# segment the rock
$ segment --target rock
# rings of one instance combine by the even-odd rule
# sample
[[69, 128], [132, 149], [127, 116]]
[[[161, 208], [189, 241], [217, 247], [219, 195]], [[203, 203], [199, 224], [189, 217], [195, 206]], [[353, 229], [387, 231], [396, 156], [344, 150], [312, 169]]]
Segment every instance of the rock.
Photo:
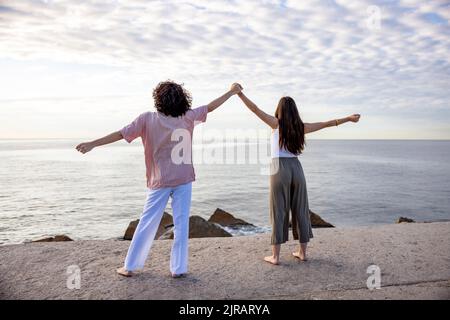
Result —
[[69, 241], [73, 241], [71, 238], [65, 235], [57, 235], [53, 237], [49, 237], [32, 241], [33, 242], [60, 242]]
[[[217, 237], [232, 237], [232, 235], [228, 232], [215, 224], [208, 221], [198, 216], [191, 216], [189, 220], [189, 238], [194, 238]], [[169, 230], [160, 237], [158, 238], [161, 240], [173, 239], [174, 235], [173, 234], [173, 229]]]
[[322, 219], [319, 215], [315, 213], [310, 210], [310, 218], [311, 224], [313, 228], [332, 228], [335, 226], [331, 224]]
[[414, 223], [416, 222], [412, 219], [405, 217], [400, 217], [397, 221], [397, 223]]
[[209, 219], [208, 222], [215, 223], [225, 227], [229, 227], [248, 226], [255, 226], [243, 220], [235, 218], [233, 215], [219, 208], [217, 208], [213, 214]]
[[[157, 239], [163, 234], [167, 231], [167, 229], [173, 226], [173, 217], [169, 214], [165, 212], [164, 213], [159, 226], [156, 234], [155, 239]], [[139, 222], [139, 218], [138, 220], [131, 221], [125, 232], [125, 234], [123, 238], [125, 240], [131, 240], [133, 236]]]
[[157, 239], [168, 230], [172, 227], [173, 227], [173, 216], [165, 212], [164, 213], [159, 226], [156, 234], [155, 239]]
[[123, 239], [126, 240], [132, 240], [132, 238], [139, 222], [139, 219], [133, 221], [131, 221], [128, 226], [125, 232]]

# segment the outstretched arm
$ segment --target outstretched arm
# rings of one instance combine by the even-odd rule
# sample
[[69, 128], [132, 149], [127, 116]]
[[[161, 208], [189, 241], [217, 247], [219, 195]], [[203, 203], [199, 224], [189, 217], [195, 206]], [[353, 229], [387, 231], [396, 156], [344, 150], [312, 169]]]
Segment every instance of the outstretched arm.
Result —
[[237, 94], [240, 98], [249, 109], [259, 117], [259, 118], [273, 129], [277, 129], [278, 127], [278, 120], [277, 118], [266, 113], [257, 107], [257, 105], [250, 100], [250, 99], [246, 97], [244, 93], [241, 92]]
[[231, 86], [230, 90], [218, 98], [214, 100], [207, 105], [208, 109], [208, 112], [212, 112], [220, 106], [225, 102], [232, 96], [240, 92], [241, 92], [242, 88], [239, 84], [235, 83]]
[[120, 131], [117, 131], [99, 139], [93, 141], [82, 143], [76, 146], [76, 149], [80, 152], [84, 154], [90, 151], [94, 148], [100, 146], [108, 144], [113, 143], [122, 139], [123, 139], [123, 137]]
[[324, 122], [310, 123], [304, 123], [305, 130], [305, 134], [314, 132], [326, 128], [340, 125], [341, 124], [348, 122], [358, 122], [360, 118], [360, 114], [355, 114], [345, 118], [332, 120]]

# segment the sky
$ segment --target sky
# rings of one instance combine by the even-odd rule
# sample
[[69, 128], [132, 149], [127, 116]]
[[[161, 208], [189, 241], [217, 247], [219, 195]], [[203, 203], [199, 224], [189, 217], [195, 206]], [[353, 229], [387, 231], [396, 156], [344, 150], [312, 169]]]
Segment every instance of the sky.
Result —
[[[246, 94], [266, 112], [273, 113], [280, 97], [288, 95], [296, 99], [303, 122], [315, 122], [344, 117], [353, 113], [362, 114], [360, 123], [331, 128], [312, 134], [310, 138], [325, 139], [450, 139], [450, 1], [348, 1], [344, 0], [300, 1], [283, 0], [209, 1], [160, 0], [152, 1], [132, 1], [0, 0], [0, 139], [95, 138], [119, 129], [143, 112], [154, 111], [151, 92], [159, 81], [171, 79], [184, 84], [193, 96], [193, 106], [201, 106], [227, 91], [231, 83], [240, 81]], [[230, 129], [264, 128], [263, 124], [245, 108], [237, 97], [232, 97], [223, 107], [208, 116], [204, 129]]]

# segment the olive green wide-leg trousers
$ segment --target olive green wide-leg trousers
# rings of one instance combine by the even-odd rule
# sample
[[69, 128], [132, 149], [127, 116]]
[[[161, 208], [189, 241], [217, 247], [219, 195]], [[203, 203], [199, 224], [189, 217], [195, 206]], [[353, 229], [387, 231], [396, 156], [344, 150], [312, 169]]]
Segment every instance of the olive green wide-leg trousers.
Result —
[[306, 182], [302, 166], [298, 158], [273, 158], [271, 165], [270, 188], [270, 217], [272, 225], [272, 231], [271, 244], [275, 245], [284, 243], [288, 241], [289, 225], [289, 212], [292, 212], [292, 223], [293, 237], [301, 243], [307, 243], [313, 236], [310, 219], [307, 189]]

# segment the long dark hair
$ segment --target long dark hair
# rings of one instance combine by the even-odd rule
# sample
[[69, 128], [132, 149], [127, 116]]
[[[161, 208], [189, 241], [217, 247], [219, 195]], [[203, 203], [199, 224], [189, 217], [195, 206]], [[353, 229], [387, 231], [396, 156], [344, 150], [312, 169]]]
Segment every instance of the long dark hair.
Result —
[[192, 98], [190, 93], [180, 84], [178, 84], [170, 80], [159, 83], [153, 91], [153, 96], [155, 104], [155, 108], [160, 112], [167, 116], [178, 117], [183, 115], [191, 108]]
[[305, 145], [305, 139], [304, 124], [300, 117], [295, 101], [290, 97], [282, 97], [279, 102], [274, 116], [278, 119], [279, 125], [279, 146], [286, 149], [290, 152], [297, 155], [302, 153]]

